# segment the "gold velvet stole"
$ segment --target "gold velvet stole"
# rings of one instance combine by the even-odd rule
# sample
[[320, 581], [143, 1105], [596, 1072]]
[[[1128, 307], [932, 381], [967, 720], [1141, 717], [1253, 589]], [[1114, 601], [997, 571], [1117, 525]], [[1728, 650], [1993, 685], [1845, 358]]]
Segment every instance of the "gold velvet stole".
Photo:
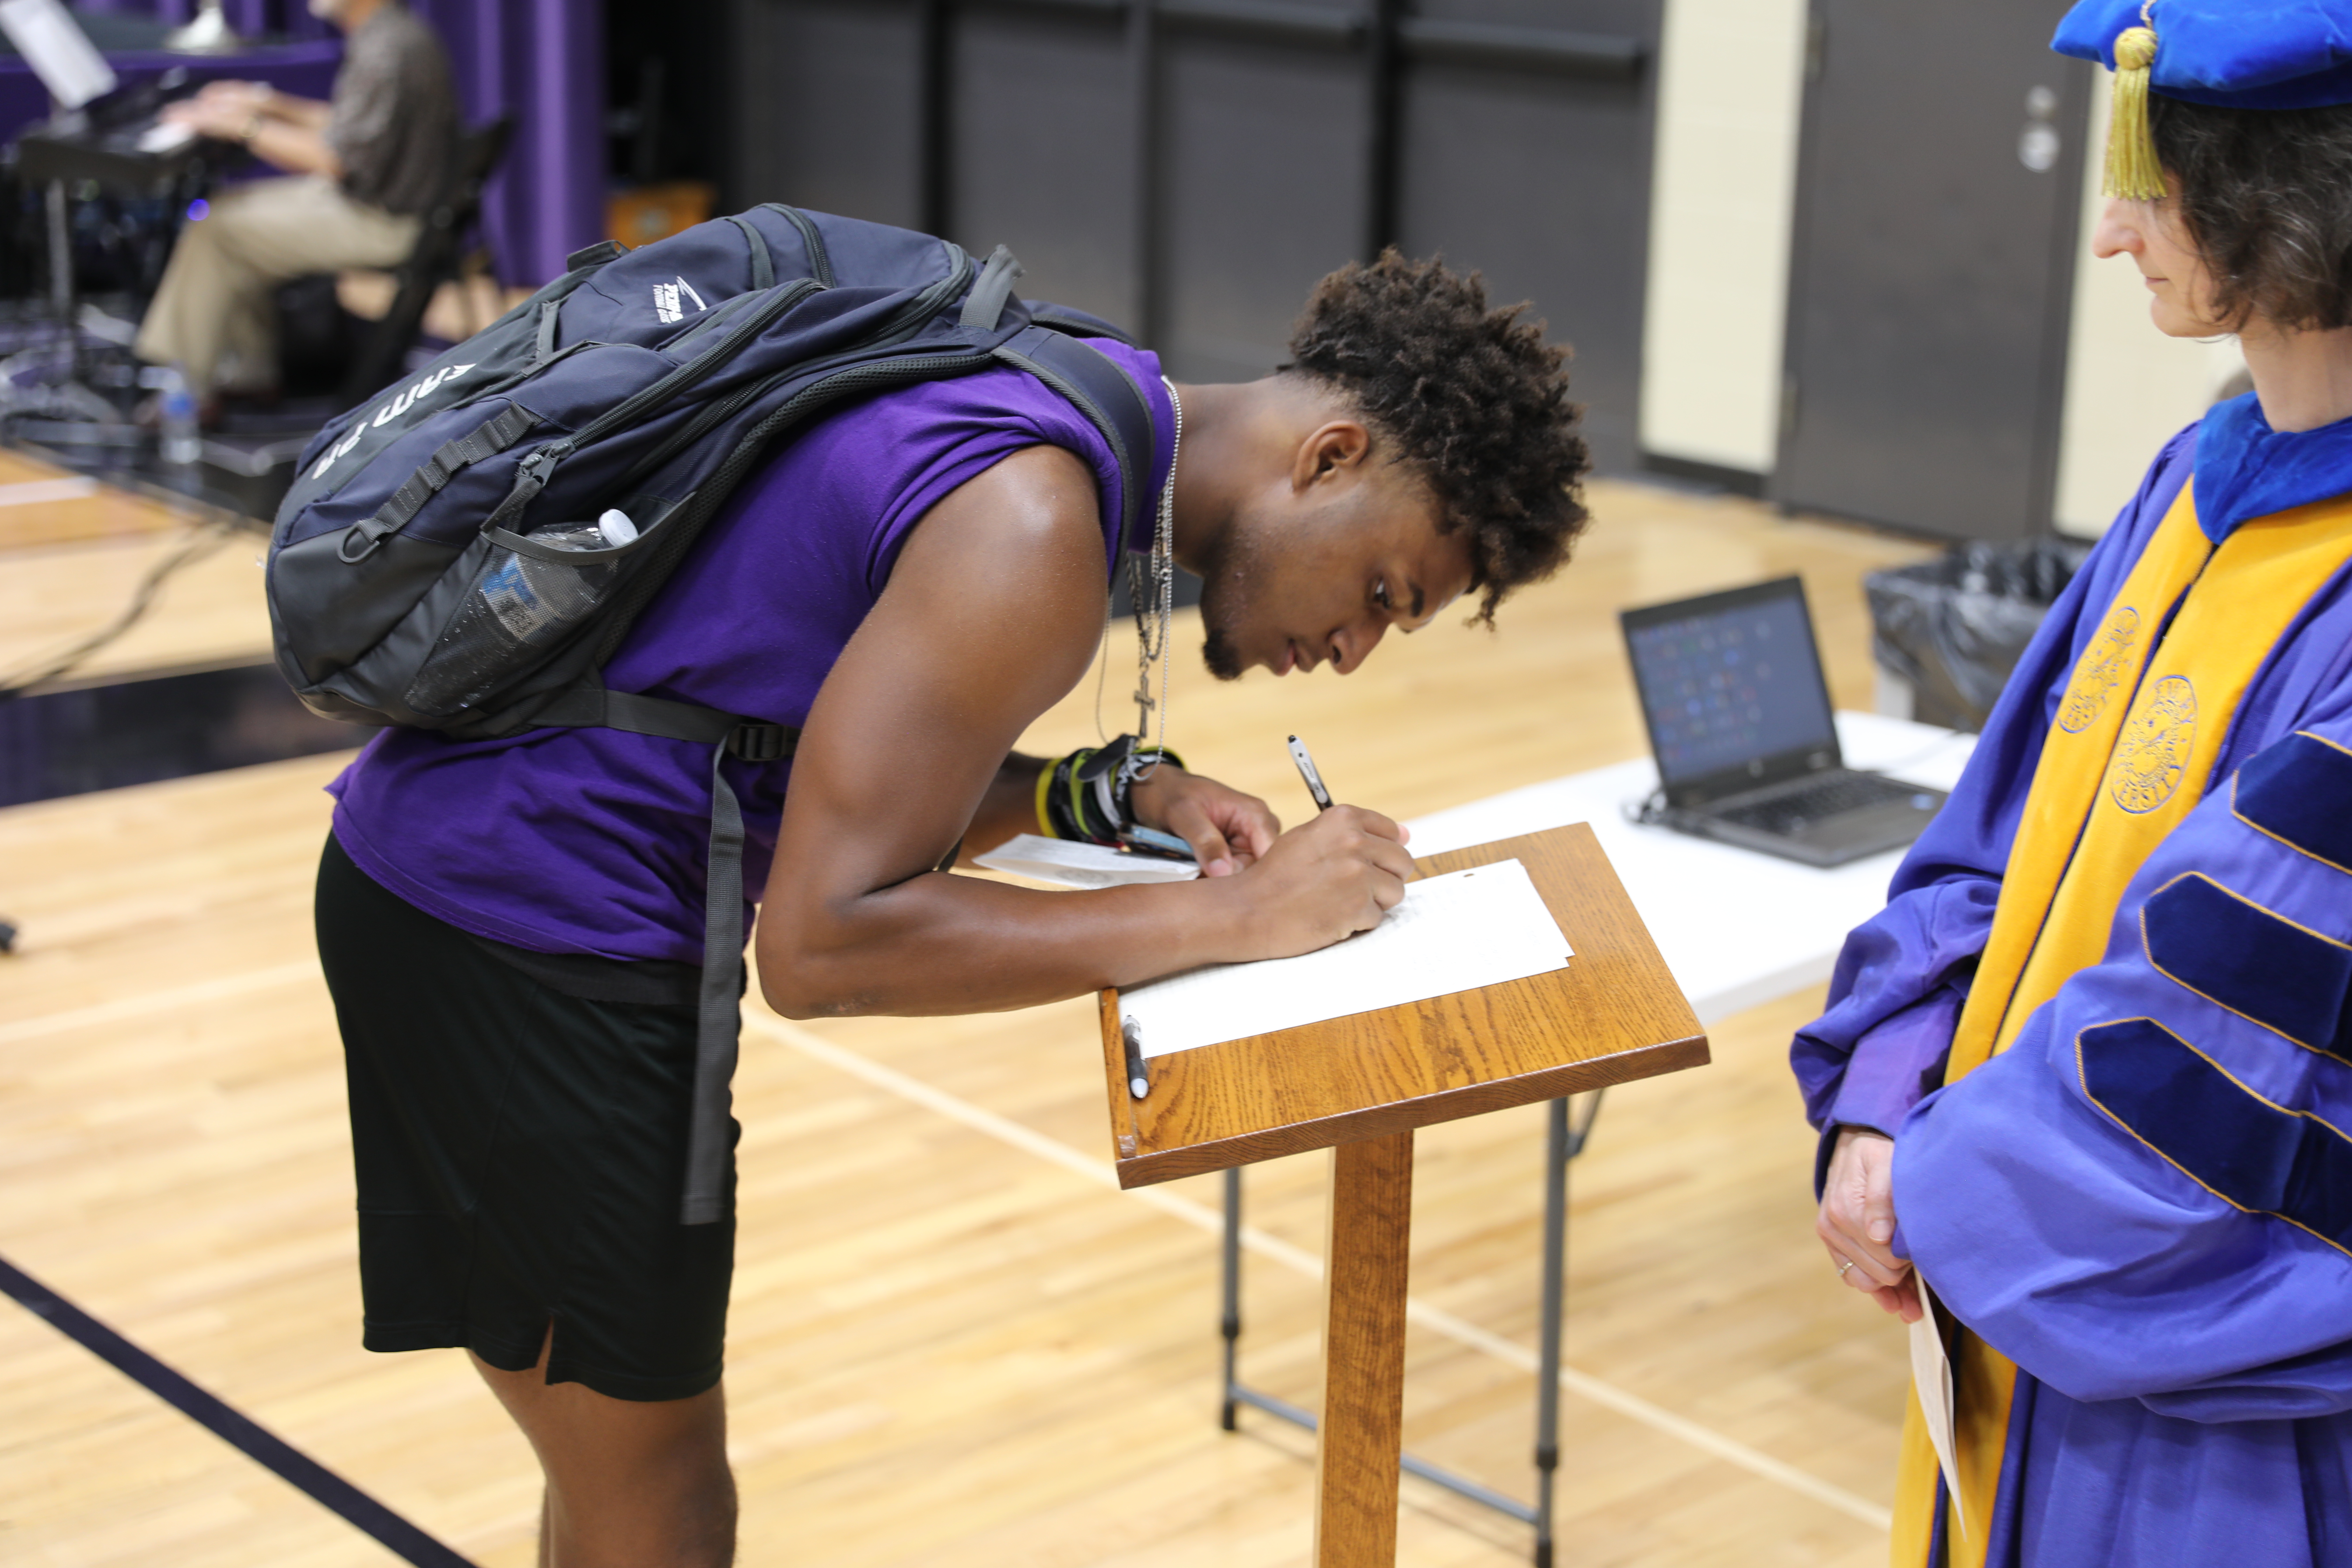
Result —
[[[1989, 942], [1958, 1026], [1945, 1078], [1949, 1084], [2009, 1046], [2030, 1016], [2073, 974], [2102, 961], [2123, 890], [2156, 847], [2202, 799], [2233, 712], [2261, 666], [2305, 604], [2352, 557], [2352, 495], [2317, 502], [2244, 523], [2216, 549], [2198, 528], [2190, 486], [2185, 486], [2109, 605], [2104, 628], [2080, 658], [2039, 762], [2007, 868]], [[1960, 1493], [1953, 1506], [1966, 1516], [1965, 1533], [1945, 1521], [1950, 1568], [1983, 1568], [2017, 1373], [2013, 1363], [1962, 1329], [1952, 1344]], [[1938, 1469], [1915, 1392], [1908, 1405], [1900, 1455], [1893, 1559], [1895, 1568], [1924, 1568], [1930, 1548]], [[2164, 617], [2180, 605], [2168, 632]]]

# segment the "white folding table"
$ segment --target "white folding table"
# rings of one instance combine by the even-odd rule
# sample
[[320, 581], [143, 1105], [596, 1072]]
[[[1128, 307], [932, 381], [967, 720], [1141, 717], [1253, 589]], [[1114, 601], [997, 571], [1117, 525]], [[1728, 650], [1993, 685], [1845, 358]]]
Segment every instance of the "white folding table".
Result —
[[[1658, 784], [1654, 764], [1643, 758], [1532, 785], [1408, 821], [1412, 852], [1421, 857], [1588, 821], [1685, 995], [1705, 1025], [1828, 978], [1847, 932], [1881, 909], [1900, 848], [1824, 870], [1629, 818]], [[1537, 1500], [1531, 1506], [1407, 1455], [1403, 1470], [1533, 1526], [1536, 1568], [1551, 1568], [1569, 1163], [1582, 1151], [1600, 1106], [1596, 1091], [1572, 1126], [1565, 1099], [1549, 1105], [1536, 1439]], [[1845, 764], [1946, 791], [1955, 784], [1977, 737], [1872, 713], [1838, 712], [1835, 721]], [[1223, 1259], [1223, 1427], [1233, 1431], [1244, 1405], [1312, 1430], [1314, 1414], [1245, 1386], [1239, 1377], [1241, 1168], [1224, 1171]]]

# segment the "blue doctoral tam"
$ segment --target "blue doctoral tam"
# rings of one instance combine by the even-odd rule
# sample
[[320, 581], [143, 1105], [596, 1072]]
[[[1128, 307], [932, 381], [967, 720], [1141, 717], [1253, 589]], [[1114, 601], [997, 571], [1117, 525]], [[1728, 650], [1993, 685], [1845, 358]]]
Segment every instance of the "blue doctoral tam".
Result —
[[[2266, 110], [2310, 108], [2352, 103], [2352, 0], [2154, 0], [2147, 20], [2158, 40], [2148, 87], [2168, 97], [2210, 106]], [[2115, 68], [2114, 48], [2117, 35], [2142, 25], [2140, 0], [2082, 0], [2062, 19], [2052, 44], [2056, 52]]]

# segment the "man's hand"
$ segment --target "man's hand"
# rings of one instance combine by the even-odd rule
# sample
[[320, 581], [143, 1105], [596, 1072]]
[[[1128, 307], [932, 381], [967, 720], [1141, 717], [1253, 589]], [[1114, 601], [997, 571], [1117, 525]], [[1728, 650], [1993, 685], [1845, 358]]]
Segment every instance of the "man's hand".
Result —
[[1848, 1126], [1840, 1129], [1827, 1174], [1816, 1227], [1845, 1284], [1874, 1296], [1883, 1309], [1909, 1322], [1917, 1321], [1922, 1313], [1911, 1264], [1888, 1249], [1896, 1225], [1891, 1186], [1892, 1139], [1872, 1130]]
[[1401, 902], [1415, 868], [1404, 847], [1405, 831], [1391, 820], [1362, 808], [1339, 805], [1276, 839], [1235, 886], [1247, 891], [1250, 957], [1287, 957], [1317, 950], [1378, 924], [1386, 911]]
[[1204, 877], [1224, 877], [1248, 867], [1267, 852], [1281, 831], [1280, 823], [1265, 802], [1164, 762], [1132, 787], [1132, 804], [1141, 824], [1181, 836], [1192, 847]]
[[289, 172], [341, 176], [341, 159], [323, 136], [331, 117], [331, 105], [277, 91], [267, 83], [224, 80], [211, 83], [194, 96], [164, 105], [160, 117], [216, 141], [240, 143], [264, 162]]
[[163, 120], [186, 126], [203, 135], [225, 142], [241, 141], [249, 128], [268, 116], [267, 108], [271, 89], [265, 85], [240, 81], [215, 81], [192, 97], [165, 104], [159, 116]]

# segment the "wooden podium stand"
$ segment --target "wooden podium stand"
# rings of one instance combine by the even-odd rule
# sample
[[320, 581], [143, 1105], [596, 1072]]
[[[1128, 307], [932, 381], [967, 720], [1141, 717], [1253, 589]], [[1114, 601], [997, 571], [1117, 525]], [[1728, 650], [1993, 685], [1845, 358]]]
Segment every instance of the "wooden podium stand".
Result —
[[1318, 1438], [1316, 1562], [1319, 1568], [1358, 1568], [1394, 1563], [1397, 1521], [1413, 1129], [1701, 1065], [1709, 1060], [1706, 1039], [1588, 826], [1581, 824], [1429, 858], [1419, 868], [1430, 875], [1517, 858], [1575, 951], [1567, 969], [1469, 992], [1171, 1054], [1151, 1062], [1151, 1094], [1139, 1102], [1129, 1092], [1116, 991], [1101, 993], [1103, 1040], [1116, 1163], [1121, 1187], [1136, 1187], [1320, 1148], [1334, 1150], [1326, 1284], [1325, 1384]]

